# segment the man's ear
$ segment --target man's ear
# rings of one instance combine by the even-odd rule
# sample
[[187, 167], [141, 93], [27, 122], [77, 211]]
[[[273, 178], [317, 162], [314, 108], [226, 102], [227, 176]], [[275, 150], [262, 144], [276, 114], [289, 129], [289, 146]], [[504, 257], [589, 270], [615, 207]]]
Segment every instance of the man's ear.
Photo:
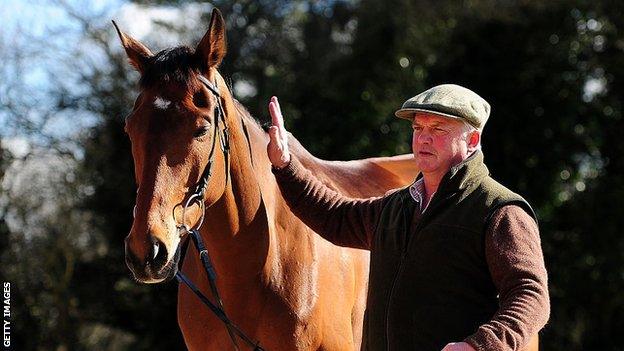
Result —
[[477, 149], [480, 143], [481, 135], [480, 131], [474, 130], [470, 132], [469, 131], [468, 140], [468, 149], [469, 151], [473, 151]]
[[149, 58], [153, 56], [152, 52], [144, 45], [137, 40], [129, 36], [122, 32], [114, 21], [112, 21], [127, 55], [130, 63], [139, 73], [143, 74], [147, 66]]

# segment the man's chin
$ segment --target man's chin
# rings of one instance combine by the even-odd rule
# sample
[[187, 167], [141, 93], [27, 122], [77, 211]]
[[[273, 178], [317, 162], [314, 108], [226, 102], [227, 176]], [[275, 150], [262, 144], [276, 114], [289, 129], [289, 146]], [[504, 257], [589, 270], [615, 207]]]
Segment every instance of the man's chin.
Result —
[[425, 158], [417, 157], [416, 160], [416, 164], [421, 173], [430, 173], [434, 171], [438, 168], [439, 165], [437, 164], [433, 158]]

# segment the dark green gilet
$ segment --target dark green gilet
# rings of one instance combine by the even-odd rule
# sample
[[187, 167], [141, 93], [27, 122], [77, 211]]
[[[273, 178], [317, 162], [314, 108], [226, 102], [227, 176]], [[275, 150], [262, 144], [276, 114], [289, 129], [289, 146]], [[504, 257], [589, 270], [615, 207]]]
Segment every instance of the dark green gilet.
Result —
[[485, 231], [490, 217], [496, 209], [508, 204], [514, 204], [522, 207], [535, 218], [534, 212], [525, 200], [489, 177], [489, 172], [483, 161], [483, 154], [479, 150], [462, 163], [452, 168], [443, 178], [427, 209], [412, 229], [412, 220], [418, 205], [411, 197], [408, 187], [391, 194], [385, 199], [381, 216], [376, 228], [372, 246], [367, 307], [365, 318], [363, 350], [400, 350], [439, 351], [449, 342], [458, 342], [473, 334], [479, 326], [491, 319], [498, 308], [497, 292], [490, 275], [485, 258]]

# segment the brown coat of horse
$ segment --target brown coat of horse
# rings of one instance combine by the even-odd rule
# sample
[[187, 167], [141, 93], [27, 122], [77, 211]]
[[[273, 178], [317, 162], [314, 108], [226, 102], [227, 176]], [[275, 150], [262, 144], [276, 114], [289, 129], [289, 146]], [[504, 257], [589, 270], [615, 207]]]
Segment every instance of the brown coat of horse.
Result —
[[[230, 169], [225, 169], [224, 154], [218, 147], [213, 171], [205, 198], [206, 209], [205, 222], [200, 231], [210, 253], [218, 275], [217, 283], [227, 314], [246, 333], [268, 350], [354, 350], [360, 346], [367, 285], [369, 257], [367, 252], [334, 246], [317, 235], [292, 214], [282, 197], [272, 174], [266, 151], [268, 136], [231, 95], [216, 68], [225, 54], [224, 22], [220, 14], [215, 10], [208, 31], [195, 51], [185, 48], [166, 50], [154, 55], [144, 45], [119, 31], [120, 38], [132, 65], [141, 73], [141, 92], [126, 123], [126, 130], [131, 140], [138, 188], [134, 221], [126, 242], [126, 262], [138, 281], [156, 283], [170, 279], [176, 272], [180, 240], [172, 213], [176, 204], [182, 203], [197, 181], [207, 161], [212, 133], [207, 132], [214, 124], [215, 97], [196, 80], [200, 73], [219, 86], [231, 143]], [[292, 137], [291, 152], [330, 187], [354, 197], [382, 196], [389, 189], [406, 185], [417, 173], [411, 155], [342, 162], [320, 160], [311, 155]], [[178, 319], [187, 347], [192, 350], [223, 350], [233, 348], [224, 325], [184, 286], [180, 286], [178, 302]], [[199, 259], [193, 250], [189, 250], [181, 270], [201, 288], [205, 295], [210, 296], [207, 278]], [[199, 211], [194, 207], [186, 222], [193, 225], [199, 218]], [[243, 121], [249, 130], [249, 140], [243, 132]], [[230, 174], [230, 182], [225, 182], [226, 171]], [[175, 218], [181, 218], [178, 207]]]

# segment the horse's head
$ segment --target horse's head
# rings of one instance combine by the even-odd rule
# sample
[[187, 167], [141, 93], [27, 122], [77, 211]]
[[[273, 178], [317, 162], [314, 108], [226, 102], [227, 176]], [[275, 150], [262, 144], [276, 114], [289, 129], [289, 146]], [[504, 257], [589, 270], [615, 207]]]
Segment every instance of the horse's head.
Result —
[[[146, 46], [122, 32], [115, 26], [130, 62], [141, 75], [140, 84], [141, 88], [131, 113], [126, 120], [125, 129], [131, 141], [135, 170], [135, 178], [138, 186], [133, 224], [125, 242], [127, 264], [137, 280], [148, 283], [155, 283], [172, 278], [176, 273], [179, 256], [180, 235], [177, 225], [184, 224], [193, 227], [200, 219], [202, 214], [197, 202], [193, 202], [182, 219], [182, 206], [190, 197], [208, 162], [210, 152], [215, 142], [212, 176], [204, 195], [204, 202], [208, 205], [218, 200], [223, 193], [226, 183], [225, 156], [214, 133], [218, 123], [216, 109], [220, 99], [200, 82], [200, 75], [217, 84], [223, 92], [227, 91], [225, 82], [216, 69], [225, 54], [225, 23], [219, 11], [215, 9], [207, 32], [194, 50], [188, 47], [180, 47], [153, 54]], [[223, 105], [226, 114], [232, 107], [230, 102]]]

